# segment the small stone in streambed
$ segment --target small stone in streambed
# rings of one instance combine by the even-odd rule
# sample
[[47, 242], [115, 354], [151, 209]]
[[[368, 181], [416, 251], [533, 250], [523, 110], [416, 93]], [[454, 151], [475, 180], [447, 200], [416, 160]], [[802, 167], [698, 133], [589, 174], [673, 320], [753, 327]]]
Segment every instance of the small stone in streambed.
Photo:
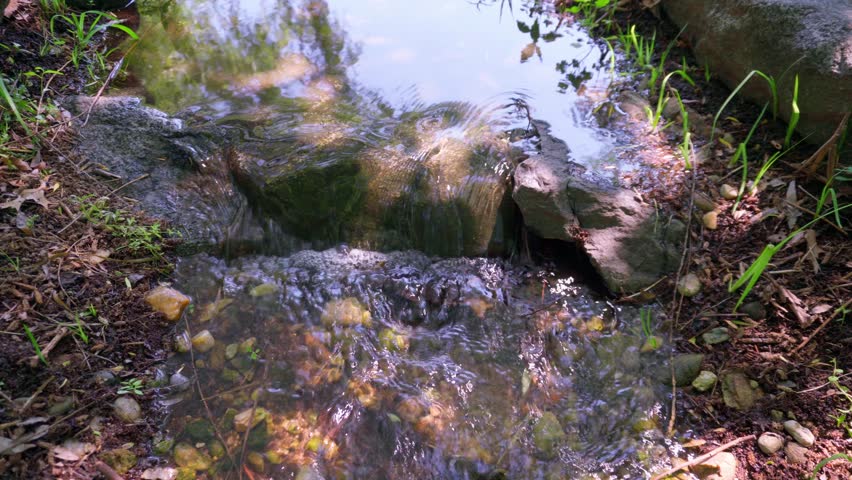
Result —
[[74, 401], [73, 397], [61, 397], [57, 398], [55, 402], [49, 407], [48, 412], [51, 416], [60, 416], [68, 412], [72, 409], [74, 405]]
[[179, 372], [173, 373], [170, 378], [170, 385], [174, 390], [179, 391], [184, 391], [188, 389], [191, 385], [189, 378], [188, 378]]
[[242, 411], [234, 417], [234, 429], [238, 432], [244, 432], [254, 427], [267, 418], [268, 412], [264, 409], [259, 407], [254, 410], [254, 417], [252, 420], [252, 408]]
[[178, 291], [169, 287], [161, 286], [151, 291], [146, 295], [145, 300], [153, 310], [163, 314], [166, 319], [172, 322], [179, 320], [184, 310], [190, 303], [190, 298]]
[[184, 433], [190, 437], [193, 441], [200, 442], [206, 442], [212, 439], [215, 433], [212, 424], [205, 419], [196, 419], [189, 422], [184, 429]]
[[697, 294], [701, 291], [702, 285], [700, 280], [697, 275], [690, 273], [680, 279], [678, 283], [677, 288], [680, 294], [686, 297], [691, 297]]
[[699, 192], [695, 192], [693, 196], [693, 203], [701, 210], [705, 212], [716, 210], [717, 206], [708, 196], [704, 194]]
[[123, 475], [136, 465], [138, 459], [129, 449], [121, 448], [102, 453], [100, 456], [102, 461], [114, 469], [118, 473]]
[[703, 480], [736, 480], [737, 461], [735, 456], [729, 452], [720, 452], [706, 460], [692, 467], [690, 471]]
[[764, 306], [761, 302], [757, 301], [752, 301], [754, 302], [749, 302], [741, 306], [739, 310], [750, 318], [754, 320], [761, 320], [765, 318], [767, 314], [766, 310]]
[[692, 386], [699, 392], [704, 392], [708, 391], [713, 388], [717, 381], [717, 375], [711, 371], [703, 370], [699, 374], [692, 382]]
[[209, 469], [212, 463], [210, 458], [191, 445], [184, 443], [180, 443], [174, 447], [174, 459], [176, 464], [181, 467], [196, 470], [196, 471]]
[[792, 436], [795, 441], [804, 447], [811, 447], [815, 442], [815, 436], [811, 431], [794, 420], [789, 420], [784, 422], [784, 428], [786, 432]]
[[539, 456], [546, 459], [554, 458], [556, 455], [556, 451], [558, 444], [567, 437], [559, 421], [554, 413], [550, 412], [544, 412], [536, 424], [533, 429], [533, 442], [538, 452]]
[[204, 353], [212, 349], [215, 345], [215, 340], [211, 333], [207, 330], [203, 330], [191, 338], [193, 339], [191, 342], [194, 349], [202, 353]]
[[176, 352], [181, 353], [188, 353], [191, 347], [191, 341], [187, 333], [185, 331], [180, 333], [175, 336], [174, 344], [174, 348]]
[[[674, 373], [675, 384], [679, 387], [685, 387], [691, 384], [699, 375], [704, 358], [704, 354], [684, 354], [674, 357], [672, 362]], [[671, 386], [672, 382], [672, 367], [668, 364], [660, 365], [656, 370], [656, 378], [664, 384]]]
[[726, 342], [731, 339], [728, 333], [727, 328], [723, 327], [717, 327], [701, 335], [704, 343], [709, 345], [713, 345]]
[[765, 432], [758, 438], [757, 443], [760, 450], [767, 455], [772, 455], [779, 451], [784, 447], [785, 441], [781, 435], [773, 432]]
[[111, 384], [115, 382], [115, 375], [111, 371], [107, 370], [100, 370], [94, 373], [94, 378], [95, 382], [99, 385], [106, 385]]
[[239, 346], [236, 344], [230, 344], [226, 346], [225, 351], [225, 359], [228, 360], [232, 360], [237, 355]]
[[309, 466], [303, 466], [298, 472], [296, 476], [295, 480], [325, 480], [323, 476], [318, 473], [313, 467]]
[[787, 459], [790, 463], [794, 464], [798, 464], [807, 462], [807, 456], [808, 450], [804, 447], [794, 442], [788, 442], [784, 450]]
[[763, 396], [763, 393], [759, 386], [753, 386], [750, 380], [741, 372], [730, 372], [722, 376], [722, 390], [724, 403], [729, 407], [739, 410], [747, 410], [751, 408], [757, 400]]
[[702, 218], [703, 223], [706, 229], [711, 230], [716, 230], [718, 227], [718, 213], [716, 210], [705, 213]]
[[115, 400], [113, 404], [114, 413], [119, 419], [127, 423], [133, 423], [137, 421], [141, 418], [141, 407], [137, 401], [127, 396], [121, 396]]
[[279, 291], [278, 285], [274, 283], [265, 283], [255, 287], [250, 290], [250, 296], [255, 297], [260, 297], [270, 295]]
[[170, 452], [174, 445], [174, 439], [170, 438], [165, 438], [165, 439], [158, 441], [154, 443], [153, 450], [155, 455], [165, 455]]
[[655, 351], [659, 349], [663, 344], [663, 338], [658, 336], [648, 336], [640, 349], [640, 353], [647, 353]]
[[596, 315], [590, 318], [590, 320], [586, 322], [586, 327], [588, 331], [599, 332], [603, 330], [605, 325], [603, 320], [600, 316]]
[[143, 471], [140, 478], [143, 480], [177, 480], [178, 476], [178, 470], [171, 467], [156, 467], [154, 468], [150, 468]]
[[262, 455], [256, 452], [249, 452], [246, 458], [249, 465], [251, 465], [252, 469], [258, 472], [263, 472], [265, 467], [265, 461]]
[[727, 200], [735, 200], [738, 196], [738, 189], [732, 186], [727, 184], [723, 184], [720, 188], [720, 192], [721, 196]]
[[782, 411], [778, 410], [771, 410], [770, 415], [773, 421], [778, 422], [780, 423], [784, 418], [784, 414]]

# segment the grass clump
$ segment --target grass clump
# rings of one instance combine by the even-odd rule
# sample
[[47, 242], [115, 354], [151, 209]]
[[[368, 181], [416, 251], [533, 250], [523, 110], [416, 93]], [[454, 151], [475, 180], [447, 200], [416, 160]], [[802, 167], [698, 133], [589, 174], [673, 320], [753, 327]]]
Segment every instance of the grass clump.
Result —
[[121, 249], [125, 249], [133, 254], [143, 252], [149, 254], [153, 260], [163, 260], [163, 243], [165, 239], [178, 236], [174, 230], [162, 231], [159, 222], [148, 225], [139, 223], [137, 219], [120, 209], [113, 210], [108, 207], [108, 198], [93, 199], [90, 195], [78, 199], [81, 214], [88, 222], [99, 226], [123, 242]]

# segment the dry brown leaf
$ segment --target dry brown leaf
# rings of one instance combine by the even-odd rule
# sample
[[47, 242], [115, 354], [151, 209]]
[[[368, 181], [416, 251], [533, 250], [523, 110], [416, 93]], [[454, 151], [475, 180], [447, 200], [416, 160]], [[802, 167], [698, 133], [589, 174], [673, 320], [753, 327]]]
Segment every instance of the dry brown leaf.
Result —
[[0, 203], [0, 209], [9, 208], [15, 209], [16, 211], [20, 211], [22, 204], [26, 201], [32, 201], [40, 205], [45, 209], [49, 209], [49, 203], [45, 197], [44, 192], [40, 187], [36, 189], [30, 189], [24, 190], [14, 199], [4, 203]]
[[782, 286], [779, 286], [779, 292], [785, 299], [802, 327], [808, 327], [813, 321], [812, 317], [802, 306], [802, 301], [794, 294]]
[[788, 226], [790, 230], [794, 230], [798, 219], [801, 215], [801, 212], [793, 206], [798, 204], [796, 190], [796, 181], [794, 180], [788, 184], [788, 186], [785, 198], [787, 203], [786, 206], [786, 211], [788, 222]]
[[819, 256], [825, 251], [817, 245], [816, 233], [814, 230], [810, 229], [805, 232], [805, 237], [807, 241], [807, 251], [805, 257], [811, 261], [814, 274], [819, 273], [820, 269]]
[[816, 315], [822, 314], [831, 310], [833, 307], [829, 304], [821, 304], [814, 306], [811, 310], [811, 314]]

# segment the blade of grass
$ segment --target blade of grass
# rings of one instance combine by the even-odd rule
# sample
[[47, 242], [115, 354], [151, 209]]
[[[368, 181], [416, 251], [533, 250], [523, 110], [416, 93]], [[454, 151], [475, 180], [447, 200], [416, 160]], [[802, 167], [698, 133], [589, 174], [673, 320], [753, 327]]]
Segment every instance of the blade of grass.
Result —
[[794, 85], [791, 114], [785, 138], [785, 146], [789, 146], [792, 135], [797, 125], [800, 115], [800, 111], [797, 102], [799, 83], [799, 78], [797, 74], [794, 81]]
[[9, 106], [16, 119], [23, 128], [27, 134], [31, 136], [32, 134], [27, 123], [23, 119], [13, 99], [6, 86], [5, 81], [6, 78], [5, 75], [0, 74], [0, 94], [2, 94], [3, 98]]

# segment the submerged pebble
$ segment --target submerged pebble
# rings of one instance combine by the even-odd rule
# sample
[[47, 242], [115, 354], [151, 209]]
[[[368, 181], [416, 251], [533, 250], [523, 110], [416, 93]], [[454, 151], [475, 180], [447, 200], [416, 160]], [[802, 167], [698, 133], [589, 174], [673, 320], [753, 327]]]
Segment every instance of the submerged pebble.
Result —
[[193, 335], [191, 343], [193, 348], [199, 352], [204, 353], [209, 351], [213, 348], [215, 344], [215, 340], [211, 333], [207, 330], [203, 330], [194, 336]]
[[114, 401], [113, 405], [114, 413], [118, 418], [127, 423], [133, 423], [137, 421], [141, 418], [141, 407], [137, 401], [128, 396], [120, 396]]

